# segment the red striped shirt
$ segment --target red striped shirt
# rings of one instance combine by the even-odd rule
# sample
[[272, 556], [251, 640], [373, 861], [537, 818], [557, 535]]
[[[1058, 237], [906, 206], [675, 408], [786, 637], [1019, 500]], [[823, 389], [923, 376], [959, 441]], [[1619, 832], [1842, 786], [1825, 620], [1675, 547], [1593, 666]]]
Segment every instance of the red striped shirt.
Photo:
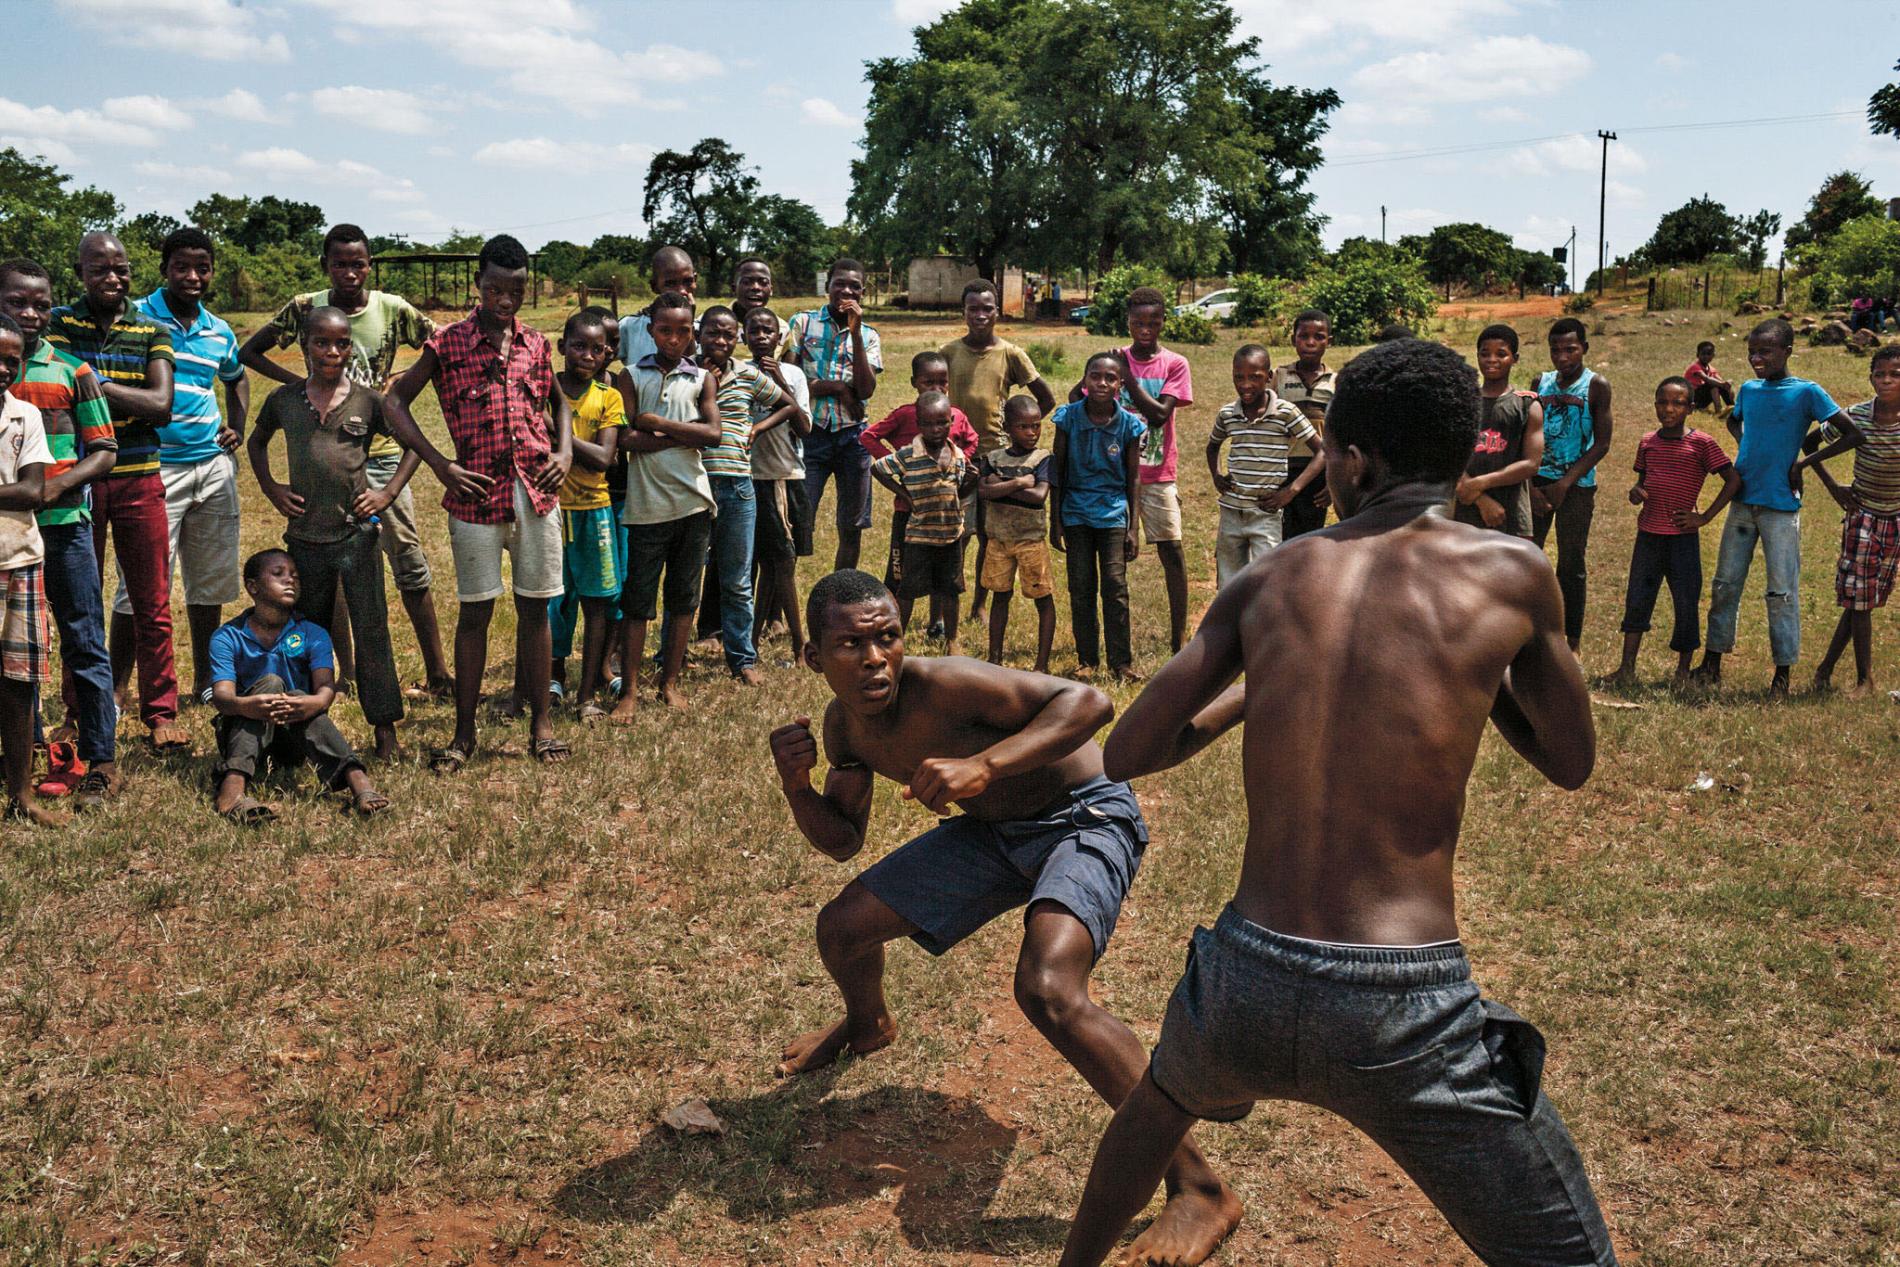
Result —
[[1685, 530], [1677, 528], [1672, 517], [1677, 510], [1695, 510], [1705, 478], [1729, 468], [1733, 462], [1710, 435], [1697, 429], [1685, 429], [1681, 437], [1669, 438], [1654, 430], [1640, 441], [1634, 469], [1641, 474], [1645, 495], [1637, 523], [1640, 531], [1663, 535], [1678, 535]]

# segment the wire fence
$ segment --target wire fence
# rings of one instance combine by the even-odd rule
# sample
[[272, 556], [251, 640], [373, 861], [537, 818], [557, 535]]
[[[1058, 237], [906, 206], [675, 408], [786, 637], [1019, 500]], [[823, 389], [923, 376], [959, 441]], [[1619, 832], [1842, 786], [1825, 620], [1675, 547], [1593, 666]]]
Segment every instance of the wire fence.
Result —
[[1785, 298], [1785, 277], [1781, 270], [1764, 268], [1760, 270], [1675, 270], [1652, 274], [1647, 279], [1645, 307], [1648, 311], [1703, 309], [1730, 311], [1744, 302], [1752, 301], [1767, 307], [1780, 307]]

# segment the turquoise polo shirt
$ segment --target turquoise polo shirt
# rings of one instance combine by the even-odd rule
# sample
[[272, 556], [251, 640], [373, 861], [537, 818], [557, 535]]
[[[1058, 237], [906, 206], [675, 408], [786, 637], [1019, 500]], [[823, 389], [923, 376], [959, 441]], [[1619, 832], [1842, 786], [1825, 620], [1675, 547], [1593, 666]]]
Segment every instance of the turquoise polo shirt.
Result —
[[230, 325], [201, 305], [195, 320], [188, 326], [173, 316], [162, 288], [137, 303], [138, 311], [170, 332], [175, 360], [172, 422], [158, 426], [161, 465], [196, 465], [223, 452], [215, 440], [223, 419], [216, 396], [216, 384], [238, 381], [245, 373], [238, 359], [238, 341]]

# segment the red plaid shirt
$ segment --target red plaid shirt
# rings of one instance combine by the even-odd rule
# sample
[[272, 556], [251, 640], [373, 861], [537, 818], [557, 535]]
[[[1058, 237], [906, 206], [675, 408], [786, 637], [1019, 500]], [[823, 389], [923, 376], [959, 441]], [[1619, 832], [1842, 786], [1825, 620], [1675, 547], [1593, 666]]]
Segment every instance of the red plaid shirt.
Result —
[[435, 353], [438, 367], [433, 379], [459, 466], [494, 479], [488, 496], [474, 502], [446, 492], [441, 504], [453, 517], [467, 523], [503, 523], [513, 521], [513, 481], [518, 478], [526, 484], [529, 500], [537, 515], [551, 514], [558, 504], [558, 490], [538, 489], [532, 479], [546, 464], [552, 447], [547, 412], [553, 381], [549, 343], [540, 332], [514, 321], [509, 361], [504, 365], [493, 345], [484, 338], [475, 311], [467, 319], [438, 329], [424, 345]]

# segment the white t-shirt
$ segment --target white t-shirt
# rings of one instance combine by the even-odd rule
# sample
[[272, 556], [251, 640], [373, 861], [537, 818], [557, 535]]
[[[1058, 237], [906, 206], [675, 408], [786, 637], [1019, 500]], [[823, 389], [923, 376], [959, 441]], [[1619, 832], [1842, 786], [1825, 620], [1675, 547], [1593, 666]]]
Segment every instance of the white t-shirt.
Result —
[[[32, 404], [16, 399], [10, 393], [0, 397], [0, 485], [18, 482], [20, 468], [30, 464], [53, 465], [54, 458], [46, 438], [41, 412]], [[43, 563], [45, 550], [33, 509], [0, 510], [0, 573]]]
[[[805, 475], [802, 459], [802, 444], [788, 419], [755, 437], [751, 449], [751, 469], [754, 480], [802, 479]], [[799, 367], [780, 361], [779, 371], [799, 407], [810, 417], [811, 402], [807, 376]], [[752, 413], [753, 424], [773, 410], [755, 407]]]

